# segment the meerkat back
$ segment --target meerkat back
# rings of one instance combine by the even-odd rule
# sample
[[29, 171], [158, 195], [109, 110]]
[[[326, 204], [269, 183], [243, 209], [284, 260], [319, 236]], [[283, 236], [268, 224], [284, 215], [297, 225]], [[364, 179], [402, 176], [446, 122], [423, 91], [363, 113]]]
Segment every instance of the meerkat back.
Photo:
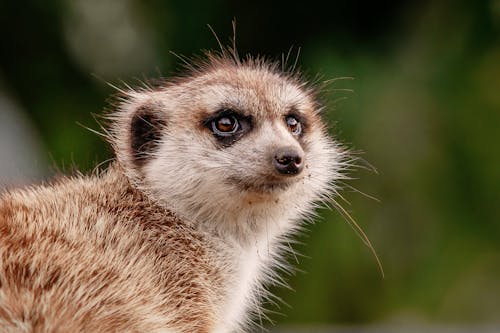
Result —
[[325, 200], [334, 190], [346, 160], [346, 154], [327, 134], [320, 116], [314, 89], [294, 74], [280, 71], [278, 64], [250, 58], [241, 60], [223, 51], [222, 55], [207, 54], [207, 60], [191, 68], [185, 76], [169, 80], [154, 88], [122, 91], [114, 111], [109, 115], [110, 125], [106, 132], [117, 158], [106, 170], [89, 175], [58, 179], [49, 184], [5, 192], [0, 199], [0, 332], [242, 332], [250, 329], [261, 312], [259, 302], [267, 296], [265, 285], [279, 279], [276, 270], [288, 268], [281, 256], [285, 250], [283, 243], [312, 211], [318, 201]]

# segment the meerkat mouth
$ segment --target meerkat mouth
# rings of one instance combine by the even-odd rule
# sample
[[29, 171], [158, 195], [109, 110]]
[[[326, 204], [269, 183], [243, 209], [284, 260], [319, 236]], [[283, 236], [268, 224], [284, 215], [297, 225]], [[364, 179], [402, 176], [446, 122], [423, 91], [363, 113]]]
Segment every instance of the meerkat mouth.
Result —
[[258, 181], [254, 180], [247, 180], [232, 178], [229, 181], [234, 185], [235, 183], [239, 190], [246, 192], [251, 192], [261, 194], [275, 194], [287, 191], [302, 178], [295, 177], [278, 177], [280, 178], [273, 177], [272, 179], [268, 179], [264, 180], [260, 179]]
[[288, 182], [286, 183], [274, 183], [252, 184], [247, 184], [243, 188], [243, 190], [251, 192], [270, 193], [278, 192], [282, 191], [286, 191], [293, 184]]

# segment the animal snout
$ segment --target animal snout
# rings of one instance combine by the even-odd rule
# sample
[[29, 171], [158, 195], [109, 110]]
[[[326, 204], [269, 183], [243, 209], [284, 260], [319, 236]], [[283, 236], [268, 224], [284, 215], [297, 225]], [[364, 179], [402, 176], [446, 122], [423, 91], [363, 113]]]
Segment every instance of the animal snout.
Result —
[[288, 147], [279, 149], [275, 152], [273, 160], [273, 164], [275, 168], [280, 174], [287, 175], [294, 175], [299, 174], [302, 170], [304, 165], [303, 160], [303, 153], [292, 147]]

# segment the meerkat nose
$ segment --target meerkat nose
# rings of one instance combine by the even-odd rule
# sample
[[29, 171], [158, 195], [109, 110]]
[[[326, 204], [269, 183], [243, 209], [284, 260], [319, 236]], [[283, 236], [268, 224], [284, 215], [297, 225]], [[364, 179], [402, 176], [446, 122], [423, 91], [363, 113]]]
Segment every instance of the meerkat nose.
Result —
[[285, 147], [277, 150], [274, 156], [273, 163], [277, 171], [281, 174], [290, 175], [294, 175], [298, 174], [302, 171], [303, 167], [303, 159], [302, 154], [292, 147]]

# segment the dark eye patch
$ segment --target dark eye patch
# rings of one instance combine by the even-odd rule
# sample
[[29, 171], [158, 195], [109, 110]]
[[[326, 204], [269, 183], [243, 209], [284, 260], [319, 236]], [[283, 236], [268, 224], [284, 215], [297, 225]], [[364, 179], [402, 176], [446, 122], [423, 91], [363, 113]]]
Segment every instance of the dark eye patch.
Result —
[[161, 138], [162, 129], [166, 127], [166, 123], [165, 120], [161, 119], [158, 112], [154, 109], [154, 106], [143, 106], [137, 110], [132, 119], [130, 127], [131, 145], [133, 159], [137, 166], [142, 166], [148, 159], [151, 153], [155, 151]]
[[224, 108], [207, 117], [203, 122], [204, 127], [208, 128], [221, 146], [226, 147], [230, 146], [240, 139], [245, 134], [251, 130], [253, 125], [253, 117], [241, 114], [241, 113], [229, 108]]

